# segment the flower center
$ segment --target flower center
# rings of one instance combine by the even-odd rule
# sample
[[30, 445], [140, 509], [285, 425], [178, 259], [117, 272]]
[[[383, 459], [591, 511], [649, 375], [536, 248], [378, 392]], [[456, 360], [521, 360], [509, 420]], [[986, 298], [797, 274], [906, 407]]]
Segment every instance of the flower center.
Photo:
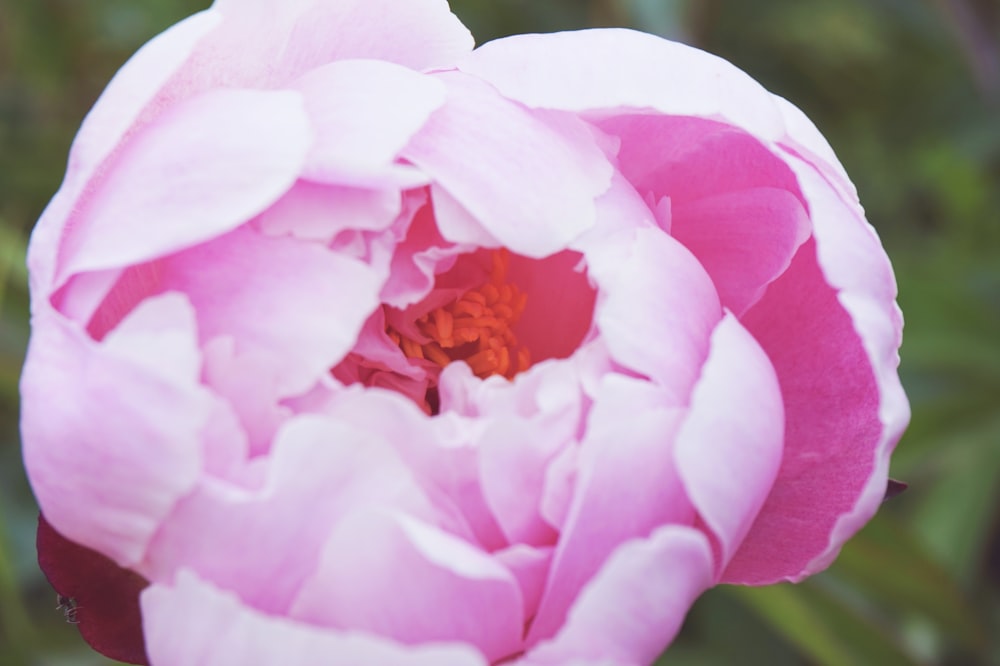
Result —
[[500, 249], [491, 254], [492, 264], [487, 281], [480, 286], [470, 289], [456, 299], [423, 315], [415, 321], [415, 327], [426, 340], [418, 340], [404, 335], [390, 325], [386, 325], [386, 333], [409, 358], [428, 360], [442, 367], [453, 361], [464, 361], [480, 379], [498, 374], [511, 380], [517, 373], [527, 370], [531, 363], [529, 351], [519, 345], [517, 337], [512, 329], [522, 314], [527, 302], [527, 295], [507, 279], [510, 258], [508, 250]]

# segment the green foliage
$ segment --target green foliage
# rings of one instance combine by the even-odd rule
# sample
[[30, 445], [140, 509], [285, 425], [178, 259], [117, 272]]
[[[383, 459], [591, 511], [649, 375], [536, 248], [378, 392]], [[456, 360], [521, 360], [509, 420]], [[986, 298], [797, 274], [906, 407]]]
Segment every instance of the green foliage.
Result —
[[[453, 8], [482, 42], [505, 34], [610, 25], [635, 27], [690, 42], [727, 58], [811, 116], [840, 155], [896, 265], [902, 307], [907, 317], [902, 376], [913, 406], [913, 422], [894, 459], [893, 475], [911, 482], [911, 490], [890, 504], [845, 550], [831, 570], [801, 584], [757, 589], [721, 587], [700, 599], [664, 664], [782, 663], [861, 664], [998, 663], [1000, 657], [1000, 175], [1000, 11], [986, 0], [747, 0], [739, 3], [716, 0], [453, 0]], [[0, 664], [101, 664], [56, 610], [54, 596], [34, 566], [34, 504], [21, 468], [17, 435], [17, 380], [27, 339], [27, 279], [22, 260], [30, 228], [61, 180], [70, 141], [82, 118], [116, 68], [144, 41], [177, 19], [205, 7], [209, 0], [8, 0], [0, 5]]]

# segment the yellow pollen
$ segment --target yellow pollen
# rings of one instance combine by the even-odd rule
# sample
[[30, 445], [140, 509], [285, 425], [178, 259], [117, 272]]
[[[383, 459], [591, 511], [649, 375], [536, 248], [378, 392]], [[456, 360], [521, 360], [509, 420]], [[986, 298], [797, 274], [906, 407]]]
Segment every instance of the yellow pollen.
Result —
[[465, 361], [478, 377], [483, 378], [498, 374], [510, 379], [532, 365], [528, 349], [520, 348], [512, 327], [519, 319], [527, 303], [527, 294], [521, 292], [517, 286], [507, 281], [509, 262], [509, 251], [503, 249], [492, 252], [490, 274], [487, 282], [468, 291], [457, 299], [420, 317], [415, 323], [416, 328], [430, 341], [422, 344], [403, 335], [387, 325], [386, 333], [408, 358], [428, 360], [442, 367], [453, 361]]

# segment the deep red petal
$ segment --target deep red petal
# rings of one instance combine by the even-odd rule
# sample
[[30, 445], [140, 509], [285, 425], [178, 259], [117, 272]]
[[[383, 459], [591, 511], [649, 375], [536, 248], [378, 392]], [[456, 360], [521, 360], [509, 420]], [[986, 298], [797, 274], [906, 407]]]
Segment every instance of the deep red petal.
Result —
[[36, 544], [40, 568], [59, 596], [59, 601], [68, 621], [76, 624], [84, 640], [97, 651], [112, 659], [134, 664], [148, 664], [143, 636], [138, 594], [149, 584], [146, 580], [134, 572], [122, 568], [106, 557], [94, 551], [64, 538], [39, 514]]

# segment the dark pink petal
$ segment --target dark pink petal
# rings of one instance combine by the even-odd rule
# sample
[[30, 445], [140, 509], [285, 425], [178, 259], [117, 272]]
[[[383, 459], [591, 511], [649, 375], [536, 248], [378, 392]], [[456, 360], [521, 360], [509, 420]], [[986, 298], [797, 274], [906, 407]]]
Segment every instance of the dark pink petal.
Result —
[[326, 546], [316, 575], [306, 582], [291, 611], [292, 617], [335, 628], [374, 633], [410, 645], [433, 642], [463, 642], [478, 648], [492, 663], [520, 651], [524, 608], [519, 586], [511, 573], [487, 553], [446, 532], [401, 513], [360, 510], [339, 523]]
[[470, 76], [452, 72], [435, 75], [449, 87], [446, 105], [437, 111], [404, 151], [403, 156], [434, 178], [437, 187], [432, 190], [440, 230], [447, 240], [505, 246], [513, 252], [536, 258], [564, 249], [569, 242], [594, 224], [596, 216], [594, 200], [608, 188], [613, 171], [591, 133], [581, 121], [566, 117], [553, 122], [497, 95], [493, 89]]
[[73, 224], [64, 237], [60, 252], [60, 275], [65, 278], [75, 272], [122, 267], [165, 255], [230, 231], [263, 210], [293, 184], [304, 162], [311, 132], [300, 95], [290, 92], [235, 91], [220, 90], [206, 93], [168, 111], [142, 132], [118, 155], [86, 204], [74, 215]]
[[732, 556], [748, 531], [770, 490], [782, 459], [784, 427], [782, 396], [770, 361], [753, 338], [732, 314], [727, 314], [712, 333], [710, 353], [692, 393], [690, 409], [676, 437], [676, 464], [685, 489], [699, 516], [722, 544], [722, 561], [717, 563], [718, 572]]
[[488, 666], [483, 656], [467, 645], [442, 643], [424, 646], [404, 646], [383, 637], [355, 632], [339, 632], [259, 612], [243, 604], [238, 596], [205, 583], [189, 572], [181, 571], [172, 586], [154, 584], [142, 594], [141, 603], [149, 655], [153, 664], [197, 664], [203, 666], [260, 666], [322, 664], [329, 666], [352, 666], [386, 664], [397, 666]]
[[[821, 174], [822, 170], [789, 157], [809, 204], [816, 241], [803, 245], [787, 273], [770, 286], [762, 301], [748, 312], [744, 322], [773, 359], [786, 404], [786, 453], [775, 487], [746, 541], [724, 577], [729, 581], [763, 583], [782, 579], [797, 580], [828, 566], [843, 544], [877, 510], [886, 490], [889, 456], [909, 418], [909, 409], [896, 372], [902, 321], [894, 301], [896, 290], [891, 268], [873, 230], [865, 222], [857, 201], [846, 197]], [[773, 322], [791, 319], [795, 327], [778, 327]]]
[[608, 374], [595, 401], [581, 449], [576, 489], [556, 550], [546, 591], [528, 636], [529, 645], [554, 636], [566, 620], [566, 615], [580, 593], [617, 547], [630, 539], [647, 536], [657, 527], [669, 522], [691, 523], [695, 516], [674, 463], [674, 439], [683, 417], [683, 410], [664, 408], [664, 393], [647, 382]]
[[36, 540], [39, 566], [59, 596], [60, 609], [66, 614], [67, 621], [76, 624], [84, 640], [97, 651], [109, 658], [134, 664], [147, 664], [139, 604], [139, 594], [149, 583], [134, 572], [119, 567], [114, 562], [95, 551], [68, 540], [53, 528], [40, 513]]
[[[136, 313], [136, 333], [160, 345], [160, 355], [137, 359], [129, 319], [124, 320], [122, 334], [101, 344], [50, 309], [35, 310], [33, 333], [21, 382], [22, 405], [21, 426], [25, 462], [35, 495], [48, 521], [67, 538], [103, 553], [123, 566], [140, 561], [149, 541], [177, 500], [195, 486], [203, 467], [203, 434], [215, 406], [215, 399], [196, 382], [199, 362], [193, 313], [184, 299], [171, 297], [152, 302]], [[145, 330], [141, 322], [149, 316], [172, 319], [172, 329], [157, 332]], [[115, 418], [94, 418], [100, 414], [113, 414]], [[51, 404], [60, 404], [60, 410], [49, 409]]]
[[785, 190], [799, 197], [799, 188], [794, 174], [787, 164], [767, 145], [742, 129], [710, 119], [681, 116], [626, 114], [601, 120], [598, 124], [603, 131], [620, 140], [618, 159], [623, 174], [643, 197], [659, 205], [663, 197], [669, 197], [672, 208], [708, 197], [759, 188], [771, 188]]
[[698, 258], [715, 283], [722, 304], [740, 317], [761, 296], [766, 286], [786, 270], [796, 250], [809, 237], [811, 226], [808, 215], [798, 198], [786, 190], [762, 187], [708, 197], [672, 207], [671, 233]]
[[525, 666], [563, 666], [568, 664], [635, 665], [651, 664], [677, 633], [689, 608], [696, 598], [713, 583], [712, 554], [704, 535], [691, 528], [668, 524], [655, 530], [647, 537], [627, 541], [616, 550], [583, 590], [555, 638], [535, 645], [518, 664]]

